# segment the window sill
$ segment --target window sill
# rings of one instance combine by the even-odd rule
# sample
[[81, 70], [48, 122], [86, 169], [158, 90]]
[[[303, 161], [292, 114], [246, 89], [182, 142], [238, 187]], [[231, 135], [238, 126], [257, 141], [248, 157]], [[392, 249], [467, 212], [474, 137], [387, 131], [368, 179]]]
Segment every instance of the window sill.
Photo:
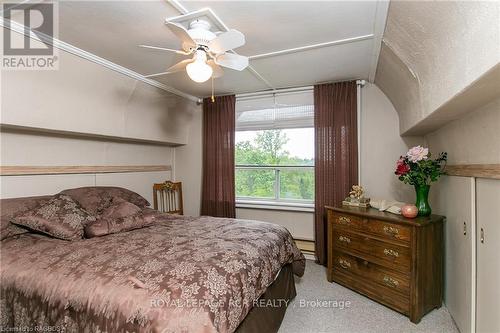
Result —
[[275, 210], [280, 211], [312, 212], [313, 214], [314, 210], [314, 204], [294, 203], [283, 202], [265, 201], [236, 200], [236, 208], [253, 209]]

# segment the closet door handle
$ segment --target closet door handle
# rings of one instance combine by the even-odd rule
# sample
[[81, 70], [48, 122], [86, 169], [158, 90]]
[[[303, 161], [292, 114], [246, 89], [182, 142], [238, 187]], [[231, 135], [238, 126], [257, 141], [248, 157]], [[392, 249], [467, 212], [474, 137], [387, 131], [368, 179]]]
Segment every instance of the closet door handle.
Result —
[[485, 241], [484, 234], [484, 230], [482, 227], [480, 230], [480, 242], [484, 244], [484, 239]]
[[466, 235], [467, 234], [467, 230], [466, 223], [464, 220], [463, 225], [463, 234]]

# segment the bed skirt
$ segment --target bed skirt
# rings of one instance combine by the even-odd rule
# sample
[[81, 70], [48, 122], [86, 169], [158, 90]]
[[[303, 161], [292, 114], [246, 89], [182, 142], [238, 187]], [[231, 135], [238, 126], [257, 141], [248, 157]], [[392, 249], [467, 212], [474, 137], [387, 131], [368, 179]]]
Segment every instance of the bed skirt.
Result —
[[285, 314], [287, 307], [292, 299], [296, 296], [295, 282], [291, 264], [286, 264], [281, 270], [276, 280], [266, 289], [265, 293], [261, 296], [252, 309], [238, 327], [236, 333], [258, 333], [265, 332], [274, 333], [278, 331]]

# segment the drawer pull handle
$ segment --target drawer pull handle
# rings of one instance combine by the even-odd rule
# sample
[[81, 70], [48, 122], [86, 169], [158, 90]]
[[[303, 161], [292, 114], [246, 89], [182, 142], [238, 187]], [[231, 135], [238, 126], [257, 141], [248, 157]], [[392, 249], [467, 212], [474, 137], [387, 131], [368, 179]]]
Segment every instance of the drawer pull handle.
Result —
[[350, 243], [351, 242], [350, 238], [349, 238], [345, 236], [339, 236], [339, 241], [347, 243]]
[[388, 256], [399, 257], [399, 253], [397, 251], [390, 249], [384, 249], [384, 254]]
[[344, 259], [339, 259], [339, 263], [342, 268], [347, 269], [351, 267], [351, 263], [348, 261]]
[[399, 229], [395, 227], [389, 226], [385, 226], [384, 225], [383, 230], [386, 234], [392, 235], [390, 236], [396, 237], [399, 233]]
[[338, 222], [341, 224], [346, 224], [346, 225], [351, 223], [351, 222], [350, 218], [344, 216], [340, 216], [338, 219]]
[[398, 287], [399, 283], [400, 282], [393, 278], [388, 276], [384, 276], [383, 281], [385, 284], [391, 287]]

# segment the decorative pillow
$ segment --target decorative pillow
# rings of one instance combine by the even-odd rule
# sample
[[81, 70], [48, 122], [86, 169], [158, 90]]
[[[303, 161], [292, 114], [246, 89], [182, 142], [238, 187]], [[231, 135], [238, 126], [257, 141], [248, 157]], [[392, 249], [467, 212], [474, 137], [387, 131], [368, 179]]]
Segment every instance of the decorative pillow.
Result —
[[80, 188], [70, 189], [62, 191], [61, 194], [66, 194], [81, 205], [84, 209], [92, 215], [95, 216], [101, 215], [102, 212], [112, 204], [114, 199], [118, 198], [131, 203], [141, 208], [149, 206], [149, 202], [138, 194], [124, 188], [114, 187], [82, 187]]
[[26, 212], [13, 218], [11, 222], [28, 228], [32, 230], [41, 232], [60, 239], [67, 240], [71, 240], [82, 239], [84, 232], [84, 226], [95, 221], [95, 218], [87, 213], [82, 207], [69, 196], [62, 194], [58, 194], [46, 203], [32, 210]]
[[10, 222], [10, 220], [5, 221], [2, 219], [1, 223], [0, 236], [0, 240], [6, 239], [15, 236], [27, 233], [30, 231], [26, 229], [15, 225]]
[[31, 232], [27, 229], [11, 223], [11, 219], [27, 211], [35, 208], [46, 202], [52, 198], [52, 196], [39, 196], [35, 197], [27, 197], [3, 199], [0, 199], [0, 240]]
[[97, 220], [85, 227], [85, 237], [90, 238], [141, 228], [151, 225], [154, 221], [155, 217], [160, 212], [149, 208], [141, 208], [132, 203], [131, 203], [119, 198], [115, 198], [110, 206], [102, 211]]

